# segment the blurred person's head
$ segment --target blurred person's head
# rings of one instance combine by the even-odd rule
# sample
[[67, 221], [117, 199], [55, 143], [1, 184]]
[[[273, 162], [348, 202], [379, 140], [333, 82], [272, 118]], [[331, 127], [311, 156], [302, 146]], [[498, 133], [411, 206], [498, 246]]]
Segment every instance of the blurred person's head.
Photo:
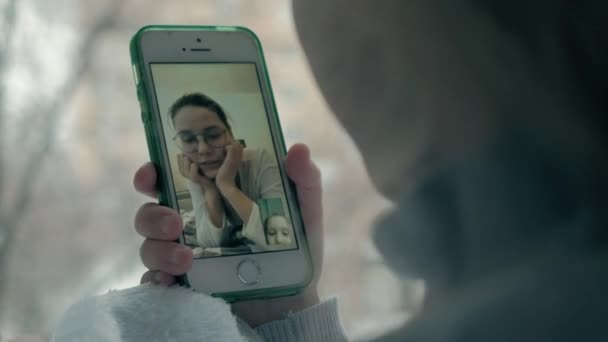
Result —
[[362, 155], [373, 182], [387, 196], [394, 199], [402, 190], [447, 164], [476, 155], [492, 154], [496, 147], [508, 147], [515, 143], [540, 151], [539, 156], [570, 173], [581, 192], [598, 191], [598, 181], [606, 176], [607, 101], [604, 92], [607, 80], [606, 3], [598, 1], [472, 1], [458, 2], [442, 1], [294, 0], [294, 17], [302, 45], [320, 89], [332, 110], [354, 140]]
[[275, 214], [270, 216], [266, 219], [265, 226], [267, 241], [269, 245], [290, 245], [292, 242], [292, 231], [289, 224], [288, 220], [284, 216]]
[[226, 156], [226, 147], [232, 134], [231, 128], [228, 122], [226, 113], [218, 103], [206, 95], [199, 93], [193, 93], [182, 96], [173, 103], [168, 111], [177, 134], [174, 139], [180, 150], [195, 163], [197, 163], [202, 174], [210, 178], [214, 178]]

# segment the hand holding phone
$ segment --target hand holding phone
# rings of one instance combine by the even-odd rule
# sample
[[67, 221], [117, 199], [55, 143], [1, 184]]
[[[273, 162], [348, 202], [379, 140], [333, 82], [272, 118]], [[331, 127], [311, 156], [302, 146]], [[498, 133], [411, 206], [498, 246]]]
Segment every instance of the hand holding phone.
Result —
[[[233, 309], [239, 317], [254, 326], [284, 317], [287, 312], [300, 310], [318, 303], [317, 284], [319, 279], [323, 256], [322, 252], [323, 248], [321, 182], [319, 170], [310, 159], [307, 147], [298, 143], [289, 150], [285, 163], [289, 177], [295, 183], [314, 264], [317, 271], [312, 282], [299, 296], [233, 303]], [[190, 271], [193, 260], [190, 250], [174, 241], [182, 232], [182, 226], [179, 214], [172, 209], [155, 204], [147, 203], [140, 208], [135, 218], [135, 230], [146, 239], [142, 244], [140, 254], [143, 262], [149, 270], [142, 275], [141, 282], [153, 282], [165, 285], [170, 285], [176, 282], [175, 276]], [[141, 167], [135, 174], [133, 182], [136, 190], [144, 194], [155, 197], [158, 177], [153, 165], [149, 163]]]

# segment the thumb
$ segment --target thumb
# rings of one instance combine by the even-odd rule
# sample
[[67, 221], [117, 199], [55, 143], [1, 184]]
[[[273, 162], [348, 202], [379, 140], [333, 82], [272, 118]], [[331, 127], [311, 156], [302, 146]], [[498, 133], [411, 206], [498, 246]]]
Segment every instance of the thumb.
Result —
[[201, 176], [199, 173], [199, 168], [197, 164], [195, 163], [191, 163], [190, 166], [189, 172], [190, 180], [194, 182], [199, 182], [201, 177]]
[[323, 213], [322, 210], [322, 197], [321, 174], [319, 168], [310, 160], [310, 151], [306, 145], [302, 144], [296, 144], [289, 149], [285, 162], [287, 173], [291, 180], [295, 183], [299, 202], [301, 207], [304, 224], [306, 225], [307, 231], [312, 230], [320, 230], [322, 226]]
[[317, 166], [311, 161], [309, 148], [302, 144], [297, 144], [291, 147], [284, 162], [289, 176], [295, 184], [298, 198], [301, 209], [302, 217], [315, 269], [315, 276], [313, 280], [313, 284], [317, 284], [322, 271], [323, 257], [323, 221], [322, 196], [321, 173]]

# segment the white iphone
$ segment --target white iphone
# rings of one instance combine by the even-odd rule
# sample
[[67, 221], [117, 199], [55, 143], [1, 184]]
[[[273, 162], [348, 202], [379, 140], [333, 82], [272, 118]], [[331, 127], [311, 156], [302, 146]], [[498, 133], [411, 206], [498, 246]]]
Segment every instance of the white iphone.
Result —
[[221, 297], [229, 301], [292, 295], [306, 287], [313, 277], [313, 267], [294, 187], [287, 176], [283, 162], [286, 152], [260, 43], [253, 32], [242, 27], [174, 26], [147, 26], [137, 31], [131, 42], [131, 54], [137, 91], [150, 154], [159, 175], [159, 202], [180, 212], [184, 222], [184, 230], [179, 242], [192, 248], [195, 259], [191, 272], [179, 278], [181, 283], [201, 292]]

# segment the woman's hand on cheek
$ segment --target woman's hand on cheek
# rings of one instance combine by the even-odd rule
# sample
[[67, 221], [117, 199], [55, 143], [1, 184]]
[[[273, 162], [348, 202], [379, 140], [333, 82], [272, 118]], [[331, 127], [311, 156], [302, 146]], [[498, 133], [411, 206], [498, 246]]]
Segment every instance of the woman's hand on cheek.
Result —
[[226, 146], [226, 156], [221, 166], [218, 171], [216, 178], [216, 183], [219, 190], [224, 193], [233, 189], [236, 187], [235, 181], [238, 170], [242, 160], [244, 147], [239, 141], [232, 139], [230, 144]]
[[180, 173], [183, 177], [188, 179], [193, 182], [200, 185], [204, 192], [211, 189], [215, 188], [214, 182], [210, 179], [201, 174], [198, 165], [194, 162], [187, 156], [183, 154], [178, 154], [177, 157], [178, 164], [178, 168]]

